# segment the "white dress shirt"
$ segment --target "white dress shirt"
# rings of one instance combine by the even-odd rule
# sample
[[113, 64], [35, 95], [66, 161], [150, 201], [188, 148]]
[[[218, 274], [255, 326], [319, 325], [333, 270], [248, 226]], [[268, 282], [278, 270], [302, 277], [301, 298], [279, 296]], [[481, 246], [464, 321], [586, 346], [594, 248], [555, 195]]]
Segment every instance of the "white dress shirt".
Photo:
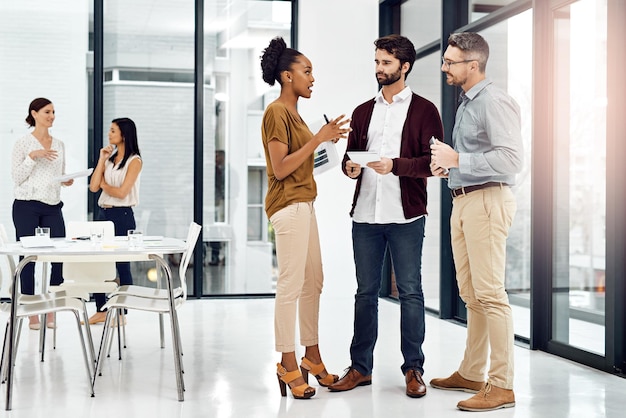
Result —
[[[382, 224], [395, 223], [409, 223], [418, 218], [405, 219], [402, 204], [399, 178], [391, 172], [385, 175], [377, 174], [372, 168], [362, 167], [362, 183], [353, 216], [353, 222]], [[375, 103], [368, 131], [367, 151], [377, 152], [380, 156], [392, 159], [400, 157], [401, 138], [412, 95], [411, 90], [407, 85], [402, 91], [393, 96], [391, 104], [385, 100], [381, 89], [374, 99]]]

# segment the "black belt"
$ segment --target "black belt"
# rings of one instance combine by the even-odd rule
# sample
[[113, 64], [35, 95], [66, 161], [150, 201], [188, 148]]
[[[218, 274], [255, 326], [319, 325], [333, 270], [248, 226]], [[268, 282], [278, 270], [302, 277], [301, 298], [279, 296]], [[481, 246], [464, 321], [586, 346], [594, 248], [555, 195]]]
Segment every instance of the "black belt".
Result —
[[478, 190], [487, 188], [492, 187], [498, 187], [509, 186], [505, 183], [499, 182], [487, 182], [487, 183], [476, 185], [467, 186], [455, 189], [453, 189], [450, 191], [453, 198]]

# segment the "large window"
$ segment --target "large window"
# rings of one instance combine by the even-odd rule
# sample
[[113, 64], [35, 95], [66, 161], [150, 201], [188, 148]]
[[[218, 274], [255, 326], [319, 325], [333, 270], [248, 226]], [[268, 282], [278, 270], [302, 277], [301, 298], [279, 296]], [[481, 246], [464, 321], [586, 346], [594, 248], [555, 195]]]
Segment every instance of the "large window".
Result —
[[532, 148], [531, 150], [532, 115], [531, 103], [532, 81], [532, 12], [528, 10], [480, 32], [490, 45], [490, 55], [487, 67], [487, 76], [493, 80], [495, 84], [504, 89], [514, 98], [520, 107], [522, 136], [524, 147], [524, 167], [517, 177], [513, 190], [517, 203], [517, 211], [507, 241], [506, 287], [513, 311], [515, 334], [526, 338], [530, 338], [530, 265], [531, 186]]
[[[105, 75], [103, 116], [104, 144], [108, 143], [107, 134], [111, 120], [120, 117], [129, 117], [136, 123], [143, 164], [140, 180], [140, 194], [139, 203], [134, 210], [138, 228], [146, 234], [184, 237], [193, 215], [193, 113], [194, 109], [193, 92], [194, 45], [193, 26], [194, 13], [193, 2], [183, 1], [151, 1], [150, 13], [143, 13], [147, 5], [142, 1], [108, 0], [104, 10], [104, 71]], [[149, 263], [133, 263], [133, 281], [139, 284], [148, 279]], [[96, 208], [94, 218], [100, 217]]]
[[554, 221], [553, 300], [553, 339], [598, 354], [604, 355], [606, 215], [606, 118], [607, 6], [605, 0], [582, 0], [554, 11], [554, 33], [555, 53], [553, 61], [554, 97], [560, 98], [554, 109], [554, 161], [555, 171], [554, 184], [555, 196], [553, 216]]
[[[525, 164], [514, 189], [518, 204], [517, 214], [510, 232], [507, 248], [507, 269], [506, 286], [513, 306], [516, 333], [526, 338], [530, 337], [530, 239], [531, 131], [532, 121], [531, 117], [532, 15], [530, 10], [480, 31], [490, 45], [490, 56], [487, 68], [487, 75], [496, 85], [507, 90], [520, 106], [522, 115], [522, 131], [525, 150]], [[440, 304], [440, 269], [439, 262], [442, 243], [450, 238], [440, 235], [441, 216], [450, 216], [441, 211], [441, 180], [433, 178], [428, 181], [428, 216], [424, 243], [422, 273], [426, 307], [438, 311]], [[415, 42], [418, 50], [434, 40], [441, 29], [438, 19], [432, 18], [441, 14], [441, 1], [409, 1], [402, 4], [402, 34]], [[409, 85], [419, 94], [434, 102], [440, 109], [441, 97], [441, 50], [437, 51], [418, 60], [408, 78]], [[495, 8], [474, 6], [471, 20], [476, 20]], [[452, 126], [445, 126], [444, 130], [451, 131]], [[447, 90], [453, 87], [444, 86]]]
[[[471, 0], [455, 2], [406, 0], [400, 3], [400, 14], [393, 23], [381, 27], [401, 27], [402, 33], [415, 40], [420, 58], [410, 79], [411, 86], [428, 98], [437, 98], [437, 85], [429, 59], [434, 61], [437, 35], [445, 46], [446, 31], [464, 30], [480, 32], [490, 44], [491, 52], [486, 75], [518, 101], [522, 114], [522, 132], [525, 149], [525, 164], [514, 188], [518, 209], [507, 243], [506, 286], [514, 313], [515, 333], [534, 348], [541, 348], [607, 370], [623, 370], [623, 317], [623, 247], [620, 233], [624, 218], [620, 202], [619, 179], [608, 188], [607, 160], [618, 167], [624, 155], [607, 155], [607, 134], [619, 141], [623, 121], [619, 118], [620, 104], [615, 98], [609, 103], [607, 71], [622, 67], [623, 56], [606, 44], [622, 38], [608, 33], [623, 27], [623, 2], [616, 0], [548, 0], [540, 2], [521, 0]], [[446, 254], [445, 236], [438, 237], [434, 233], [426, 237], [424, 253], [442, 259], [440, 297], [443, 316], [463, 318], [463, 305], [454, 306], [453, 289], [447, 289]], [[423, 268], [427, 307], [437, 307], [432, 290], [436, 288], [437, 267], [425, 263]], [[444, 121], [450, 122], [449, 115], [456, 104], [443, 85], [441, 104]], [[437, 223], [437, 214], [433, 215], [435, 193], [429, 191], [429, 223]], [[610, 91], [622, 91], [623, 79], [611, 76], [614, 83]], [[382, 13], [384, 17], [395, 16], [397, 1], [384, 2], [393, 13]], [[440, 218], [442, 229], [445, 233], [445, 218]], [[440, 239], [443, 243], [429, 243], [429, 239]], [[441, 216], [446, 216], [447, 207], [441, 207]], [[623, 149], [609, 142], [612, 150]], [[606, 294], [607, 285], [616, 295]]]
[[205, 43], [204, 54], [205, 66], [204, 201], [204, 223], [205, 259], [204, 294], [228, 293], [243, 294], [273, 293], [273, 244], [269, 241], [268, 226], [263, 204], [265, 195], [265, 162], [260, 131], [261, 119], [265, 106], [274, 95], [276, 88], [271, 89], [261, 80], [260, 55], [273, 37], [282, 36], [289, 46], [291, 42], [291, 1], [252, 1], [234, 0], [227, 5], [220, 1], [210, 2], [210, 8], [205, 9]]
[[[427, 192], [428, 200], [427, 205], [428, 215], [425, 226], [425, 236], [423, 244], [422, 265], [422, 283], [426, 307], [432, 310], [438, 311], [440, 303], [440, 251], [442, 239], [441, 234], [441, 200], [442, 180], [433, 177], [428, 179], [427, 186]], [[418, 49], [423, 45], [434, 41], [437, 37], [441, 30], [441, 19], [436, 17], [441, 15], [441, 2], [437, 0], [428, 1], [409, 1], [401, 4], [401, 21], [402, 35], [410, 39]], [[407, 79], [407, 83], [415, 93], [431, 101], [441, 112], [440, 57], [440, 51], [436, 52], [416, 61], [412, 70]]]
[[[272, 270], [272, 243], [268, 241], [267, 225], [259, 221], [264, 215], [261, 197], [246, 192], [250, 180], [255, 188], [261, 184], [264, 162], [258, 158], [260, 144], [260, 116], [264, 108], [266, 90], [260, 82], [259, 55], [272, 37], [281, 35], [289, 44], [291, 27], [291, 1], [234, 1], [226, 3], [216, 0], [204, 1], [203, 122], [202, 171], [194, 171], [194, 51], [194, 1], [150, 1], [150, 13], [138, 13], [146, 8], [145, 2], [116, 0], [105, 4], [105, 74], [112, 73], [105, 85], [105, 128], [109, 118], [124, 115], [137, 120], [144, 163], [141, 191], [141, 203], [137, 211], [148, 234], [182, 236], [193, 217], [194, 193], [194, 177], [202, 176], [203, 249], [202, 270], [202, 293], [206, 295], [265, 293], [273, 293]], [[137, 279], [144, 277], [151, 267], [135, 265]]]

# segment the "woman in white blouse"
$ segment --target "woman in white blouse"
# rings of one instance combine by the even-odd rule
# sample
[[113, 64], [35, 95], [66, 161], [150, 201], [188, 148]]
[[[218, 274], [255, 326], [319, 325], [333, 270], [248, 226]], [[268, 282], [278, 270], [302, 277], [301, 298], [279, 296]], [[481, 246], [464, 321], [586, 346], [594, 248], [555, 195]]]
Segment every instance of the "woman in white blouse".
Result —
[[[136, 224], [133, 209], [138, 203], [140, 176], [142, 165], [138, 143], [135, 123], [130, 118], [119, 118], [112, 121], [108, 135], [109, 144], [100, 150], [99, 159], [90, 180], [90, 191], [95, 192], [102, 191], [98, 201], [100, 209], [100, 219], [108, 220], [114, 222], [115, 236], [126, 236], [128, 230], [136, 228]], [[106, 315], [102, 308], [106, 301], [104, 294], [94, 294], [97, 312], [89, 318], [89, 324], [95, 324], [105, 321]], [[120, 285], [132, 285], [132, 277], [129, 262], [116, 262]]]
[[[49, 130], [55, 121], [55, 111], [52, 102], [45, 98], [36, 98], [30, 103], [26, 123], [34, 129], [31, 133], [17, 140], [12, 153], [12, 176], [14, 183], [14, 200], [12, 212], [17, 239], [26, 236], [33, 236], [37, 227], [50, 227], [50, 237], [65, 237], [65, 227], [62, 211], [63, 204], [60, 198], [61, 185], [70, 186], [74, 181], [59, 182], [56, 178], [65, 174], [65, 150], [63, 142], [51, 136]], [[29, 263], [22, 270], [20, 280], [22, 294], [35, 294], [34, 263]], [[50, 285], [58, 285], [63, 282], [62, 263], [52, 263]], [[39, 317], [33, 315], [30, 319], [29, 328], [35, 330], [40, 329]], [[47, 325], [50, 329], [55, 326], [53, 316], [49, 315]]]

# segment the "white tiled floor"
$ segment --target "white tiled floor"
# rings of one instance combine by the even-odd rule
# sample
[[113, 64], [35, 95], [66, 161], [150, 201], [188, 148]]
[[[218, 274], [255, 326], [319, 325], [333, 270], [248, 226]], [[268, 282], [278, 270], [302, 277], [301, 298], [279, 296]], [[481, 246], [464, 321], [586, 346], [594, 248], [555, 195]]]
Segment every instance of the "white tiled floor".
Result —
[[[95, 398], [89, 396], [75, 328], [69, 316], [59, 318], [57, 349], [53, 351], [48, 343], [45, 363], [39, 362], [37, 354], [37, 332], [24, 330], [17, 361], [12, 412], [4, 411], [5, 385], [2, 391], [0, 417], [219, 417], [422, 417], [426, 416], [443, 417], [473, 414], [459, 411], [454, 407], [458, 401], [469, 396], [465, 393], [441, 391], [430, 388], [426, 397], [414, 400], [405, 396], [399, 347], [399, 305], [384, 300], [380, 301], [380, 327], [372, 385], [343, 393], [332, 393], [321, 387], [313, 399], [305, 401], [281, 398], [275, 374], [275, 365], [280, 356], [273, 351], [273, 299], [190, 300], [180, 311], [184, 350], [186, 392], [184, 402], [178, 402], [169, 335], [165, 349], [160, 349], [156, 314], [130, 312], [127, 330], [128, 345], [120, 362], [115, 353], [105, 363], [103, 376], [97, 379]], [[543, 353], [516, 346], [515, 408], [490, 412], [489, 417], [622, 417], [626, 380]], [[352, 296], [332, 297], [326, 293], [322, 299], [320, 326], [322, 355], [330, 371], [339, 374], [349, 365], [349, 344], [352, 334]], [[425, 380], [450, 374], [456, 368], [464, 347], [465, 328], [427, 315]], [[102, 326], [93, 327], [94, 337], [99, 341]]]

